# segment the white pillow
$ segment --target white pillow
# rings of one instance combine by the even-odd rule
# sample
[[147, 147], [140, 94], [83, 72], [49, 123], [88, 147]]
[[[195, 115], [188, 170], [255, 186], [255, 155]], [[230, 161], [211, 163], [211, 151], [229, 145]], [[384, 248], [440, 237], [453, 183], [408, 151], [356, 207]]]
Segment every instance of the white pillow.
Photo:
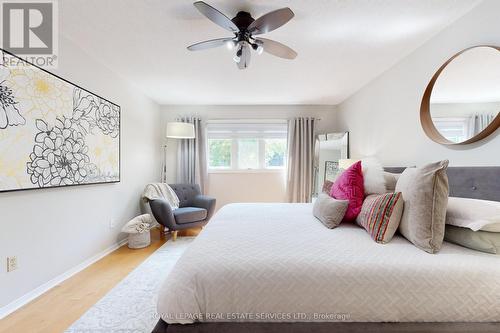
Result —
[[366, 158], [361, 160], [362, 164], [362, 169], [364, 180], [364, 186], [365, 196], [372, 194], [382, 194], [386, 193], [386, 186], [385, 182], [383, 166], [379, 161], [374, 158]]
[[465, 198], [449, 197], [446, 217], [446, 224], [452, 225], [460, 227], [468, 228], [474, 231], [479, 231], [500, 232], [500, 202]]

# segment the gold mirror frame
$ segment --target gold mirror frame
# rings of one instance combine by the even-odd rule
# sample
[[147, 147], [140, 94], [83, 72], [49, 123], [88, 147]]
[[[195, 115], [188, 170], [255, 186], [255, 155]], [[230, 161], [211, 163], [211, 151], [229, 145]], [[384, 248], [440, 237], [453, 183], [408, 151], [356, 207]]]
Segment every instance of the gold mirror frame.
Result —
[[422, 127], [427, 136], [432, 140], [437, 143], [445, 145], [464, 145], [476, 142], [485, 138], [500, 128], [500, 114], [498, 114], [494, 120], [481, 132], [473, 137], [465, 141], [457, 143], [446, 139], [436, 128], [431, 117], [430, 106], [430, 100], [433, 88], [442, 71], [457, 57], [469, 50], [480, 47], [486, 47], [494, 49], [500, 52], [500, 47], [488, 45], [479, 45], [477, 46], [469, 47], [455, 54], [440, 67], [429, 82], [423, 96], [420, 109], [420, 119]]

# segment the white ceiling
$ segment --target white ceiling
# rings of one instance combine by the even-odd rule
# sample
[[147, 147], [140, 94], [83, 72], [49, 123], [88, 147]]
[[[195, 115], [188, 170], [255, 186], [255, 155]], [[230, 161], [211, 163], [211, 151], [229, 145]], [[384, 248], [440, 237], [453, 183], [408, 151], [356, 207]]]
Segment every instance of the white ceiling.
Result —
[[467, 51], [456, 58], [443, 70], [436, 82], [431, 97], [431, 103], [483, 103], [500, 102], [500, 51], [493, 48], [485, 47], [479, 47]]
[[274, 0], [215, 0], [206, 2], [232, 17], [238, 10], [248, 10], [255, 18], [274, 9], [289, 6], [297, 15], [284, 26], [264, 36], [287, 44], [298, 52], [298, 57], [291, 61], [274, 57], [268, 54], [254, 55], [249, 68], [242, 71], [237, 69], [232, 59], [233, 54], [225, 48], [194, 52], [187, 51], [186, 46], [199, 41], [232, 35], [202, 16], [188, 0], [60, 0], [60, 33], [76, 43], [87, 52], [123, 77], [131, 81], [145, 93], [160, 104], [338, 104], [407, 55], [435, 34], [478, 4], [476, 0]]

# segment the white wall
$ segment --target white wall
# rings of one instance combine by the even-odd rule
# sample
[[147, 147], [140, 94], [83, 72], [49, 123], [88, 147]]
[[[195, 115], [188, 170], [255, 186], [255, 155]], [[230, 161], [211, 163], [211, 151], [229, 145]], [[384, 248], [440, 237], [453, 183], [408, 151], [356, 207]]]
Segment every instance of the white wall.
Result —
[[486, 44], [500, 46], [500, 21], [498, 15], [500, 11], [500, 1], [487, 0], [458, 20], [399, 63], [363, 88], [340, 105], [339, 120], [341, 128], [350, 132], [351, 155], [356, 158], [375, 155], [386, 165], [419, 165], [432, 161], [449, 158], [451, 165], [471, 166], [476, 165], [500, 165], [500, 142], [499, 131], [481, 142], [463, 147], [451, 148], [434, 143], [426, 136], [421, 127], [419, 117], [420, 102], [424, 91], [430, 79], [438, 68], [455, 53], [470, 46]]
[[[180, 116], [196, 116], [205, 120], [218, 119], [287, 119], [298, 116], [316, 117], [321, 119], [318, 124], [317, 133], [336, 132], [336, 111], [334, 106], [290, 105], [239, 105], [231, 106], [227, 105], [219, 106], [171, 106], [162, 106], [163, 129], [167, 121], [171, 121]], [[285, 202], [285, 174], [275, 172], [261, 173], [237, 172], [239, 173], [209, 173], [207, 194], [217, 198], [217, 207], [219, 208], [228, 203], [237, 202]], [[172, 182], [176, 180], [177, 141], [169, 139], [167, 143], [167, 171], [168, 181]]]
[[[61, 37], [60, 44], [58, 75], [114, 102], [121, 106], [121, 179], [121, 183], [26, 191], [7, 193], [0, 193], [0, 261], [0, 308], [5, 305], [117, 243], [124, 235], [119, 233], [122, 225], [139, 213], [139, 197], [145, 184], [160, 179], [160, 148], [161, 142], [159, 120], [159, 106], [144, 96], [134, 87], [125, 83], [122, 79], [89, 56], [67, 39]], [[17, 256], [19, 269], [6, 273], [6, 256]], [[114, 228], [110, 228], [110, 219], [117, 223]]]

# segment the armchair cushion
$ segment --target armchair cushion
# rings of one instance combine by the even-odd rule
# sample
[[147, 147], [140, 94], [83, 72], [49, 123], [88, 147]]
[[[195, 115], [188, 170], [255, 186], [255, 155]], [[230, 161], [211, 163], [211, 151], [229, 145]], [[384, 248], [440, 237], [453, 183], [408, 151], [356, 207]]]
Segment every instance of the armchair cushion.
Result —
[[206, 219], [207, 215], [207, 210], [203, 208], [191, 207], [183, 207], [177, 209], [173, 211], [173, 214], [175, 218], [176, 223], [179, 224], [191, 223], [201, 221]]

